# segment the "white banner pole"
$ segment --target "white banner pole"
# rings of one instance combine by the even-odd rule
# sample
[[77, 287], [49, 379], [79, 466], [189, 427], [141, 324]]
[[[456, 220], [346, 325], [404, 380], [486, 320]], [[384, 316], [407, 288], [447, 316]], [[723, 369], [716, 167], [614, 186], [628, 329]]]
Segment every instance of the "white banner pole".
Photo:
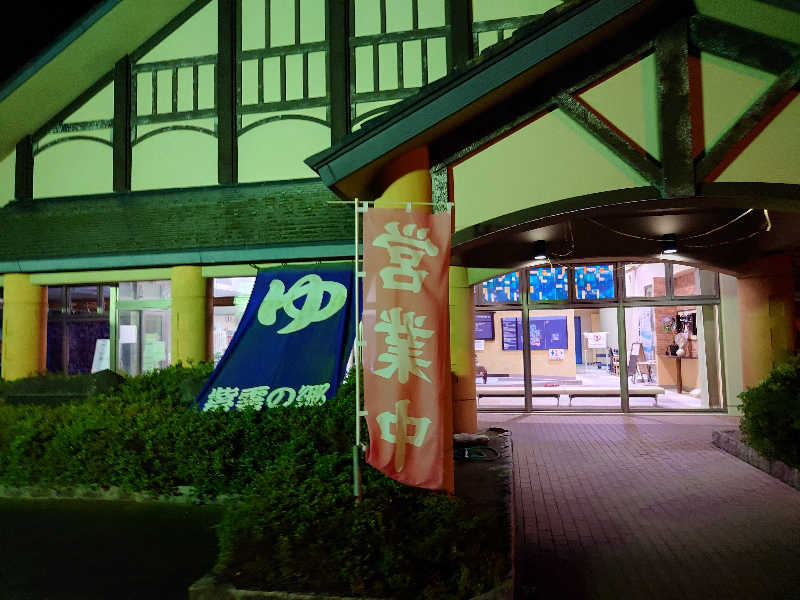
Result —
[[355, 291], [354, 306], [355, 335], [354, 348], [354, 363], [356, 383], [355, 388], [355, 410], [356, 442], [353, 448], [353, 489], [356, 503], [360, 502], [362, 495], [359, 453], [361, 446], [360, 420], [362, 415], [360, 403], [360, 387], [361, 353], [361, 330], [359, 324], [359, 300], [359, 281], [362, 274], [359, 268], [359, 201], [356, 197], [354, 204], [354, 287]]

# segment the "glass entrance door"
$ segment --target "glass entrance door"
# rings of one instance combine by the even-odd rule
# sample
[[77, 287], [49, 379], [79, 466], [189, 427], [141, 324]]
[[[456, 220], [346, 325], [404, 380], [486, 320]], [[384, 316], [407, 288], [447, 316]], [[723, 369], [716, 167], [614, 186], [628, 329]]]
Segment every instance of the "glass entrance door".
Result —
[[154, 369], [164, 368], [170, 364], [170, 311], [158, 309], [143, 309], [141, 310], [119, 310], [118, 359], [118, 369], [131, 377]]

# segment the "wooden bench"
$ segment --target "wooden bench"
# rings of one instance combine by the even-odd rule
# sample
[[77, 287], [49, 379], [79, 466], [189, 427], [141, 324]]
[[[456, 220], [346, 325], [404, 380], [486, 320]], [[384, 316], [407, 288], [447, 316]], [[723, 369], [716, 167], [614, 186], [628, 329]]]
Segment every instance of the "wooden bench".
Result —
[[[560, 406], [560, 395], [567, 395], [569, 399], [569, 406], [572, 406], [572, 399], [576, 397], [612, 397], [621, 395], [620, 388], [592, 386], [533, 386], [531, 392], [533, 397], [550, 397], [555, 399], [557, 406]], [[524, 397], [525, 393], [523, 386], [476, 386], [477, 402], [483, 397]], [[629, 397], [653, 397], [654, 406], [657, 406], [657, 395], [665, 393], [665, 389], [657, 386], [629, 386]]]

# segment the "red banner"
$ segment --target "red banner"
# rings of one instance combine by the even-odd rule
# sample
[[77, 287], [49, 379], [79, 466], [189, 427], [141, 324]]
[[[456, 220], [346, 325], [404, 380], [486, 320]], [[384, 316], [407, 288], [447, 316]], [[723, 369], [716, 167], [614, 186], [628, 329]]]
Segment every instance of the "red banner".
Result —
[[449, 394], [450, 383], [448, 282], [450, 249], [450, 215], [371, 208], [364, 217], [364, 267], [366, 273], [363, 314], [365, 401], [370, 440], [366, 462], [404, 484], [427, 488], [452, 490], [452, 412]]

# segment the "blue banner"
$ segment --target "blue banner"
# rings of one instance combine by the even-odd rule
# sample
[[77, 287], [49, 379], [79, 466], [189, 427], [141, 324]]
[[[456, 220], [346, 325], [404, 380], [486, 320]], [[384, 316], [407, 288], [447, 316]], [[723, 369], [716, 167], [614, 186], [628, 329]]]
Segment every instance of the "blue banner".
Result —
[[195, 406], [202, 410], [233, 410], [247, 407], [259, 410], [285, 406], [321, 405], [335, 395], [344, 375], [354, 336], [354, 276], [352, 262], [280, 268], [259, 271], [253, 290], [239, 326], [226, 351], [195, 402]]

